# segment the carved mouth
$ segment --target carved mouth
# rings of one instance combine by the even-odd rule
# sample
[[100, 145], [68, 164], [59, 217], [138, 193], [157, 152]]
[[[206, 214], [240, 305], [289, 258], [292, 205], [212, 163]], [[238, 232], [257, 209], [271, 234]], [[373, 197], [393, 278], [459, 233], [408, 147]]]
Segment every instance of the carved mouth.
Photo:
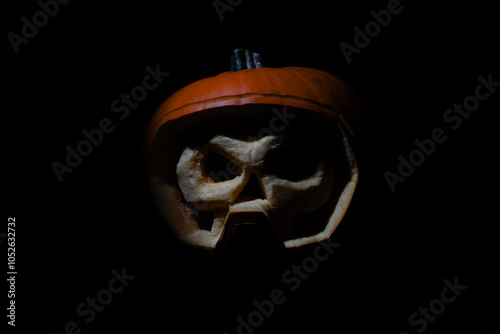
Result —
[[227, 217], [223, 236], [219, 241], [216, 247], [220, 249], [229, 247], [233, 248], [249, 249], [262, 247], [263, 243], [268, 243], [271, 239], [272, 244], [281, 246], [282, 245], [268, 219], [264, 213], [259, 211], [238, 211], [236, 212], [229, 212]]
[[268, 221], [264, 213], [259, 211], [239, 211], [235, 212], [229, 212], [226, 222], [226, 228], [227, 228], [233, 225], [256, 224], [260, 224], [267, 223]]

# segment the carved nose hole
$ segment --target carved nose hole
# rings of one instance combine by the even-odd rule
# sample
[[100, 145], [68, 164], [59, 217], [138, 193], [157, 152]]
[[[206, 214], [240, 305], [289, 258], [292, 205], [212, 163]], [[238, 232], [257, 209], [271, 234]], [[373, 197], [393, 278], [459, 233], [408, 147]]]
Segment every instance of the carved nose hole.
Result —
[[244, 187], [239, 197], [236, 202], [238, 202], [236, 203], [245, 202], [257, 199], [266, 199], [256, 175], [253, 173], [250, 177], [249, 181], [247, 183]]

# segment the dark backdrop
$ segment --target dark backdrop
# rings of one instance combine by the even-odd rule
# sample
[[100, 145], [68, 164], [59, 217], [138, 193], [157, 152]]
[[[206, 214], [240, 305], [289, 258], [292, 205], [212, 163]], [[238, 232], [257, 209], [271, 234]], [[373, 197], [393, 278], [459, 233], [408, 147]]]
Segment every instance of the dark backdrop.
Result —
[[[73, 320], [82, 333], [160, 332], [187, 333], [237, 333], [237, 317], [245, 318], [256, 309], [252, 302], [266, 300], [273, 289], [285, 290], [286, 299], [254, 333], [394, 333], [407, 332], [492, 334], [498, 329], [493, 308], [499, 301], [493, 272], [496, 236], [498, 187], [497, 135], [498, 89], [454, 131], [442, 118], [446, 110], [475, 92], [479, 75], [499, 82], [498, 19], [492, 5], [478, 2], [438, 4], [431, 1], [401, 1], [401, 12], [348, 62], [339, 46], [342, 41], [354, 45], [355, 27], [364, 28], [374, 17], [369, 13], [387, 8], [389, 1], [296, 2], [244, 0], [220, 20], [212, 2], [71, 2], [59, 6], [59, 12], [15, 53], [8, 37], [9, 31], [20, 35], [25, 15], [31, 22], [40, 5], [35, 0], [4, 4], [4, 131], [5, 229], [8, 217], [16, 216], [16, 329], [20, 332], [59, 333]], [[312, 247], [290, 253], [209, 255], [197, 253], [180, 244], [159, 217], [149, 198], [141, 158], [141, 143], [148, 120], [162, 101], [175, 91], [192, 82], [228, 70], [231, 50], [242, 47], [260, 53], [268, 67], [300, 66], [318, 68], [343, 78], [359, 93], [365, 105], [364, 128], [356, 143], [361, 180], [347, 215], [331, 239], [342, 246], [292, 293], [280, 276], [312, 253]], [[83, 137], [81, 130], [96, 128], [104, 117], [111, 119], [116, 128], [60, 183], [51, 166], [53, 161], [64, 162], [67, 144], [74, 148]], [[397, 172], [400, 154], [406, 159], [417, 147], [414, 141], [429, 138], [435, 128], [443, 128], [448, 138], [392, 192], [384, 176], [385, 171]], [[142, 82], [147, 66], [157, 66], [170, 75], [121, 121], [111, 109], [110, 103]], [[76, 307], [109, 286], [114, 270], [135, 277], [87, 324]], [[412, 326], [407, 318], [442, 295], [446, 280], [468, 287], [427, 326]]]

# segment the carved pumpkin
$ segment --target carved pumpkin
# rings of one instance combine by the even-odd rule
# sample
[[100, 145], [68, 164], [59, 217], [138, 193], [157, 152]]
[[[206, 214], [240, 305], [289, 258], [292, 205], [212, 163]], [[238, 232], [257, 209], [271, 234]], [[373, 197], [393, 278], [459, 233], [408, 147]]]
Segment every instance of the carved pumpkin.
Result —
[[285, 247], [296, 247], [328, 238], [344, 216], [356, 186], [358, 175], [357, 165], [350, 145], [357, 122], [359, 105], [354, 93], [344, 82], [332, 75], [317, 69], [296, 67], [272, 68], [261, 67], [260, 56], [245, 50], [234, 50], [232, 70], [193, 83], [181, 89], [168, 98], [157, 110], [150, 121], [145, 137], [145, 153], [149, 183], [152, 195], [160, 214], [178, 238], [191, 246], [212, 249], [218, 248], [231, 238], [233, 231], [243, 224], [267, 225], [277, 235]]

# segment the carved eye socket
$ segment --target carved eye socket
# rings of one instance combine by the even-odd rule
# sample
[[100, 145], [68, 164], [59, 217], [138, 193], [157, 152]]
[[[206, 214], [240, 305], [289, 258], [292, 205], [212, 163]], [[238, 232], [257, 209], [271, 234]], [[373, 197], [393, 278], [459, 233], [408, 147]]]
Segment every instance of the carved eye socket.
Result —
[[203, 170], [204, 175], [210, 178], [215, 183], [231, 180], [235, 178], [240, 175], [242, 171], [239, 165], [233, 161], [225, 157], [214, 151], [208, 151], [208, 152], [203, 165], [204, 169]]
[[318, 169], [321, 159], [319, 153], [314, 145], [299, 142], [295, 142], [273, 151], [270, 154], [266, 159], [265, 168], [265, 173], [273, 175], [279, 178], [294, 181], [299, 181], [307, 178], [313, 175]]

